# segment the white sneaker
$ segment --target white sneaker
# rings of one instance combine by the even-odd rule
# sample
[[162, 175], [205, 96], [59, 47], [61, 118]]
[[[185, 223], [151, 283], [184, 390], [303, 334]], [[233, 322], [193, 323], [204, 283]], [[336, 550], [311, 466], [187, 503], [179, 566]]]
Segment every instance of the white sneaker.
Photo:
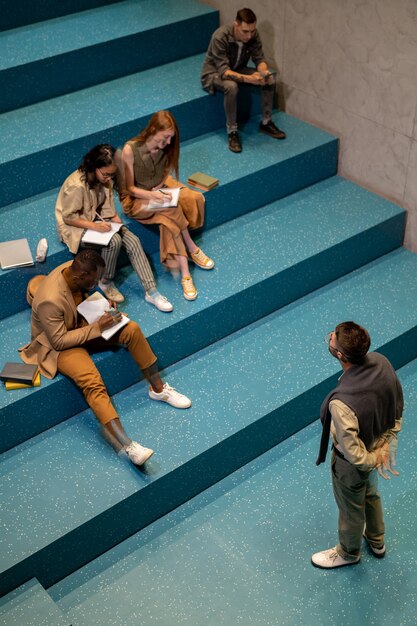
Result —
[[319, 568], [328, 569], [351, 565], [358, 563], [360, 559], [359, 555], [355, 560], [347, 560], [341, 557], [338, 553], [335, 547], [313, 554], [311, 560], [313, 565]]
[[182, 394], [178, 392], [167, 383], [164, 383], [163, 390], [159, 393], [155, 392], [150, 386], [149, 391], [149, 397], [153, 400], [162, 401], [168, 403], [176, 408], [185, 409], [191, 407], [192, 402], [189, 398]]
[[165, 312], [170, 312], [173, 310], [173, 306], [168, 300], [165, 296], [161, 295], [158, 291], [152, 293], [146, 292], [145, 295], [145, 301], [153, 305], [159, 310]]
[[140, 466], [144, 464], [154, 453], [154, 451], [145, 447], [134, 441], [132, 441], [129, 445], [124, 448], [124, 450], [133, 464]]
[[380, 548], [378, 548], [374, 547], [370, 542], [366, 534], [366, 530], [363, 531], [363, 536], [367, 543], [369, 548], [374, 556], [377, 558], [382, 558], [385, 556], [386, 552], [386, 547], [384, 543]]
[[117, 303], [121, 303], [124, 301], [124, 297], [121, 293], [116, 287], [113, 282], [103, 283], [101, 280], [98, 285], [108, 299]]

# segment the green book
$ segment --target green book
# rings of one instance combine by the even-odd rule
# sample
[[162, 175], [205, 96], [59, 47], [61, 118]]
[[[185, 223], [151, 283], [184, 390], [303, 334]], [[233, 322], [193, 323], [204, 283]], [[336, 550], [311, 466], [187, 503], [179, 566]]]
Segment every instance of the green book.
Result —
[[219, 184], [219, 179], [200, 172], [196, 172], [188, 177], [188, 183], [204, 190], [209, 190], [215, 187]]

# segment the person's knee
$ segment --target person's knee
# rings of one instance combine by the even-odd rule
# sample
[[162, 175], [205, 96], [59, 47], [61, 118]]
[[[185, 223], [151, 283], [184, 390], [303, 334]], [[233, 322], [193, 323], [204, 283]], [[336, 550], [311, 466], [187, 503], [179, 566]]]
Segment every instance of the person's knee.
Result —
[[237, 96], [239, 90], [239, 86], [238, 85], [235, 81], [225, 80], [224, 82], [223, 80], [224, 92], [225, 96], [231, 96], [229, 97]]
[[111, 239], [108, 245], [108, 250], [114, 253], [119, 254], [122, 247], [122, 240], [121, 236], [117, 233], [115, 233]]

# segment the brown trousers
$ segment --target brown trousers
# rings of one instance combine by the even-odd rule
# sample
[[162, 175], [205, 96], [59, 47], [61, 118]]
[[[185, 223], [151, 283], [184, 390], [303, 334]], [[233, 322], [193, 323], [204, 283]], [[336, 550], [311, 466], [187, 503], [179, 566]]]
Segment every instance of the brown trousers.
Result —
[[201, 227], [204, 221], [204, 209], [205, 201], [202, 193], [187, 188], [170, 176], [165, 181], [166, 187], [182, 187], [179, 196], [178, 206], [169, 209], [147, 210], [148, 201], [133, 198], [129, 196], [123, 198], [122, 205], [124, 212], [130, 217], [145, 225], [158, 224], [160, 232], [160, 261], [168, 267], [178, 267], [174, 256], [188, 256], [181, 232], [187, 228], [193, 229]]
[[58, 357], [58, 370], [63, 374], [69, 377], [81, 390], [87, 403], [99, 421], [104, 424], [118, 417], [117, 412], [112, 403], [101, 376], [92, 359], [89, 352], [103, 350], [120, 345], [126, 346], [137, 365], [143, 371], [155, 363], [156, 358], [140, 328], [137, 323], [132, 321], [107, 341], [101, 338], [93, 340], [81, 346], [61, 351]]

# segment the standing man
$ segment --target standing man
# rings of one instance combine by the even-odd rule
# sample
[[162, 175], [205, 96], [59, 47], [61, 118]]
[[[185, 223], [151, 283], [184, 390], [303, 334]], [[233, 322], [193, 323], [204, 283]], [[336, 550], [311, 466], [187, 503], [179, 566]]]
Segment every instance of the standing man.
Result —
[[[91, 249], [84, 249], [75, 256], [74, 260], [58, 266], [39, 283], [37, 276], [28, 284], [28, 301], [32, 303], [31, 342], [19, 350], [22, 360], [39, 366], [41, 373], [48, 378], [53, 378], [58, 371], [70, 378], [82, 391], [86, 401], [100, 423], [103, 435], [118, 453], [124, 452], [135, 465], [142, 465], [154, 452], [132, 440], [126, 433], [101, 377], [90, 355], [92, 351], [111, 349], [118, 345], [125, 346], [149, 383], [149, 396], [152, 400], [163, 401], [177, 408], [185, 409], [191, 406], [190, 400], [162, 381], [156, 363], [157, 359], [137, 323], [131, 321], [106, 341], [102, 337], [102, 332], [121, 321], [121, 314], [117, 311], [104, 313], [95, 323], [87, 324], [78, 313], [77, 307], [87, 296], [89, 291], [96, 287], [105, 268], [105, 262], [99, 253]], [[38, 281], [36, 293], [32, 290]]]
[[[238, 11], [233, 24], [222, 26], [215, 31], [211, 39], [202, 70], [201, 80], [203, 88], [211, 94], [220, 91], [224, 93], [224, 103], [229, 149], [234, 152], [241, 152], [242, 148], [238, 132], [237, 119], [237, 97], [240, 85], [245, 84], [257, 85], [261, 88], [262, 110], [262, 121], [260, 125], [260, 131], [277, 139], [285, 139], [286, 135], [283, 131], [276, 127], [272, 120], [272, 113], [275, 88], [275, 80], [269, 69], [263, 53], [262, 44], [256, 25], [257, 17], [251, 9], [245, 8]], [[250, 59], [255, 63], [255, 68], [247, 68]]]
[[362, 537], [364, 537], [373, 555], [378, 558], [385, 557], [384, 524], [381, 500], [377, 487], [377, 472], [385, 478], [384, 467], [394, 475], [399, 475], [394, 468], [397, 435], [401, 428], [403, 405], [403, 395], [401, 385], [392, 366], [384, 356], [375, 352], [369, 353], [370, 339], [367, 330], [352, 321], [340, 323], [328, 336], [329, 352], [340, 361], [343, 372], [335, 389], [331, 391], [322, 403], [320, 417], [323, 424], [323, 431], [317, 465], [324, 462], [331, 431], [333, 442], [331, 466], [334, 496], [339, 510], [339, 521], [338, 525], [339, 543], [336, 547], [312, 555], [312, 562], [316, 567], [328, 569], [359, 563], [360, 558]]

